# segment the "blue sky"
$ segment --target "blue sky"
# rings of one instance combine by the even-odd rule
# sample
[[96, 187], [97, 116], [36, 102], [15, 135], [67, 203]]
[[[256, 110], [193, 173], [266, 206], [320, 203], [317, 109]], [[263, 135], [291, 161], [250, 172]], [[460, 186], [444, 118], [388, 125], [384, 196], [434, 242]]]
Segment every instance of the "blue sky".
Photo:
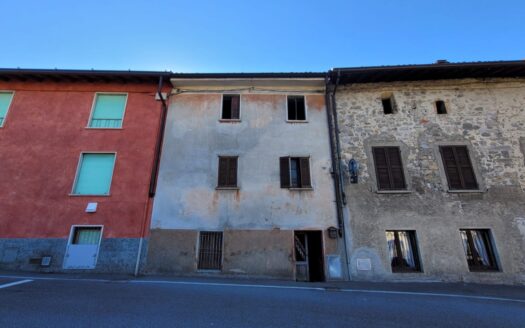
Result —
[[0, 5], [0, 28], [3, 40], [0, 55], [0, 67], [82, 69], [171, 70], [175, 72], [248, 72], [281, 71], [324, 71], [333, 67], [431, 63], [438, 59], [463, 61], [525, 59], [525, 1], [450, 0], [400, 0], [292, 1], [282, 0], [198, 1], [132, 1], [93, 0], [89, 1], [26, 0], [22, 1], [2, 1]]

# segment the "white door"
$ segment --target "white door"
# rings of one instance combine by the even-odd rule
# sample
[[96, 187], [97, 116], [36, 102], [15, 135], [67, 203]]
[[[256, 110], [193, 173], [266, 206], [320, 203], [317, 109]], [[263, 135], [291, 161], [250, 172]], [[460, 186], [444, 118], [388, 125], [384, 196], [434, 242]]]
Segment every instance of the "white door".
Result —
[[96, 265], [102, 232], [102, 227], [84, 226], [73, 227], [65, 255], [63, 267], [65, 269], [94, 269]]

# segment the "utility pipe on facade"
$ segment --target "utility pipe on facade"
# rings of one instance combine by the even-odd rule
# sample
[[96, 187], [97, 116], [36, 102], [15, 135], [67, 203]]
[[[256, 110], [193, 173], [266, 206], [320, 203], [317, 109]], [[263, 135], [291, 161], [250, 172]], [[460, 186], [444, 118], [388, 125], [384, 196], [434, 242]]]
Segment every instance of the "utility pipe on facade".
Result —
[[145, 207], [145, 212], [140, 236], [135, 268], [134, 275], [138, 276], [139, 272], [141, 255], [143, 246], [143, 242], [146, 229], [146, 225], [150, 208], [150, 204], [152, 199], [155, 195], [159, 166], [166, 121], [167, 115], [167, 104], [162, 94], [163, 82], [163, 76], [160, 76], [158, 88], [155, 96], [158, 96], [161, 102], [161, 114], [155, 150], [153, 165], [150, 178], [149, 197]]
[[331, 80], [331, 71], [329, 71], [325, 78], [325, 100], [327, 108], [327, 117], [329, 133], [330, 149], [332, 165], [332, 176], [334, 183], [334, 188], [336, 199], [336, 210], [338, 222], [339, 233], [339, 237], [343, 238], [344, 248], [344, 253], [346, 266], [345, 270], [346, 271], [349, 279], [348, 264], [348, 254], [345, 229], [343, 206], [346, 202], [344, 194], [341, 173], [340, 154], [338, 128], [335, 103], [335, 94], [339, 80], [339, 73], [334, 84]]

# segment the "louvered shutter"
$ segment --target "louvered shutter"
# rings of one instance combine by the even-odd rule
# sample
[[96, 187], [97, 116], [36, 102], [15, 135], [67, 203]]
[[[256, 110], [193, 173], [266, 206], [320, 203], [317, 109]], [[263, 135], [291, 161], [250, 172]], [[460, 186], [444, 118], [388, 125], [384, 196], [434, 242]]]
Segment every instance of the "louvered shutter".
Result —
[[466, 189], [477, 189], [478, 186], [468, 152], [468, 148], [465, 146], [442, 146], [440, 149], [449, 187], [451, 190]]
[[300, 173], [301, 187], [304, 188], [311, 187], [310, 171], [309, 164], [309, 158], [300, 158]]
[[219, 169], [218, 186], [221, 187], [227, 186], [228, 182], [228, 158], [223, 157], [219, 157]]
[[281, 188], [289, 188], [290, 186], [290, 168], [289, 157], [281, 157], [280, 160], [280, 176]]
[[239, 119], [240, 117], [240, 96], [238, 95], [234, 95], [232, 96], [231, 97], [231, 119]]
[[387, 147], [386, 150], [387, 156], [390, 172], [391, 189], [395, 189], [397, 190], [401, 189], [405, 189], [406, 187], [403, 169], [401, 158], [400, 149], [397, 147]]
[[390, 178], [389, 174], [387, 156], [384, 147], [374, 147], [373, 150], [374, 163], [376, 168], [376, 176], [379, 190], [390, 189]]
[[478, 187], [477, 183], [471, 162], [469, 157], [468, 150], [466, 146], [459, 146], [455, 147], [457, 163], [463, 182], [463, 189], [477, 189]]
[[232, 187], [236, 187], [237, 185], [237, 158], [235, 157], [231, 157], [230, 159], [229, 157], [229, 161], [228, 172], [229, 170], [228, 179], [228, 186]]

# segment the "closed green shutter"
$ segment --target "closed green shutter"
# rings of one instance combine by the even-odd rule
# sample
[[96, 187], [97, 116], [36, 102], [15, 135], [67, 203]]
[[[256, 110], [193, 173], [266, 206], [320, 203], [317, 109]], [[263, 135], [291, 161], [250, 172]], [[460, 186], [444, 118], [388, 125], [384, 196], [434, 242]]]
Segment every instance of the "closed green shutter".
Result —
[[12, 92], [0, 92], [0, 127], [3, 126], [3, 123], [7, 114], [7, 113], [13, 94]]
[[127, 96], [123, 94], [97, 94], [91, 120], [89, 127], [98, 128], [118, 128], [122, 127], [122, 122]]
[[83, 154], [78, 172], [76, 184], [74, 190], [74, 194], [85, 195], [105, 195], [109, 194], [115, 159], [115, 154], [90, 154], [86, 153]]

